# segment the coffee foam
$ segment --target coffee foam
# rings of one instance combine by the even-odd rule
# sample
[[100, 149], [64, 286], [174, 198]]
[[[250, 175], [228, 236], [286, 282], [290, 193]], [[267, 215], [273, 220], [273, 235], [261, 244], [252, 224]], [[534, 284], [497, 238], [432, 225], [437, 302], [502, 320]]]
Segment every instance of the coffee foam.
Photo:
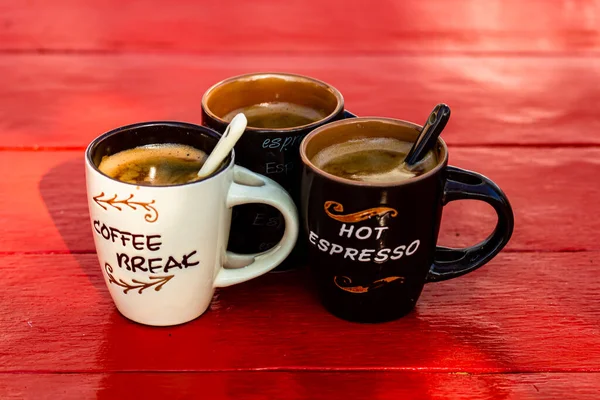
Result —
[[319, 168], [323, 168], [330, 161], [341, 156], [360, 151], [371, 150], [383, 150], [394, 151], [400, 153], [407, 154], [413, 144], [393, 138], [387, 137], [370, 137], [368, 138], [355, 139], [333, 145], [323, 149], [316, 154], [311, 161]]
[[311, 120], [318, 121], [325, 118], [327, 116], [324, 112], [305, 106], [287, 102], [265, 102], [237, 109], [230, 112], [222, 118], [229, 123], [234, 116], [241, 112], [243, 112], [247, 118], [251, 118], [280, 113], [285, 113], [299, 115]]
[[170, 156], [186, 160], [203, 160], [208, 156], [205, 152], [191, 146], [182, 144], [156, 144], [152, 145], [142, 146], [136, 148], [125, 150], [110, 156], [104, 156], [98, 168], [101, 172], [109, 176], [113, 176], [117, 174], [122, 167], [127, 164], [135, 164], [149, 158]]
[[[355, 139], [333, 145], [323, 149], [316, 154], [311, 160], [316, 167], [323, 169], [328, 163], [337, 158], [353, 153], [364, 151], [391, 151], [399, 153], [406, 156], [414, 143], [412, 143], [389, 137], [366, 137], [368, 138]], [[374, 173], [357, 173], [352, 175], [350, 179], [361, 181], [380, 183], [392, 183], [402, 181], [416, 176], [423, 170], [427, 171], [433, 169], [437, 162], [434, 153], [430, 151], [425, 157], [410, 169], [402, 162], [395, 168], [385, 171]]]

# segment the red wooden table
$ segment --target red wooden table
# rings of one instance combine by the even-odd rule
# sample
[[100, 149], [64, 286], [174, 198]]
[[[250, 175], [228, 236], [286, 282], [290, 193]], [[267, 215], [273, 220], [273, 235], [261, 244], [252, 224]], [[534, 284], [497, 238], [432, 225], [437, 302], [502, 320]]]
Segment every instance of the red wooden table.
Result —
[[[0, 398], [121, 398], [125, 397], [287, 399], [305, 398], [526, 399], [600, 399], [600, 180], [600, 0], [473, 0], [339, 1], [177, 1], [83, 2], [76, 0], [3, 0], [0, 7]], [[129, 322], [118, 314], [107, 292], [94, 251], [85, 198], [82, 151], [92, 138], [113, 127], [144, 120], [171, 119], [200, 123], [200, 96], [209, 85], [228, 76], [260, 70], [280, 70], [310, 75], [329, 82], [344, 92], [348, 109], [360, 115], [392, 116], [421, 123], [435, 104], [443, 100], [453, 108], [452, 119], [445, 132], [452, 164], [488, 175], [505, 190], [515, 209], [516, 226], [512, 241], [501, 254], [481, 270], [455, 280], [427, 285], [415, 311], [399, 321], [375, 325], [352, 324], [329, 315], [318, 303], [304, 271], [268, 275], [218, 292], [209, 312], [189, 324], [171, 328], [149, 328]], [[486, 205], [462, 201], [446, 207], [439, 243], [460, 246], [474, 243], [489, 234], [495, 217]]]

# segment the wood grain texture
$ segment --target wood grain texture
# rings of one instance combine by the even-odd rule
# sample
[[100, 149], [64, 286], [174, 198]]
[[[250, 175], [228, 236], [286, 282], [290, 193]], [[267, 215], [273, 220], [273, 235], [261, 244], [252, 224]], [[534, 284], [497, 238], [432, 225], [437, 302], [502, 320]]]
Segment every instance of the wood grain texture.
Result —
[[152, 328], [130, 322], [117, 313], [109, 296], [95, 255], [18, 255], [0, 257], [4, 277], [0, 281], [0, 320], [2, 332], [0, 339], [0, 372], [97, 372], [287, 370], [309, 371], [368, 370], [455, 372], [479, 373], [600, 371], [600, 311], [597, 300], [600, 251], [573, 253], [503, 253], [482, 269], [458, 279], [427, 285], [415, 311], [402, 319], [384, 324], [360, 324], [343, 321], [327, 313], [319, 304], [305, 270], [287, 273], [269, 274], [249, 282], [221, 290], [215, 298], [208, 312], [193, 322], [178, 327]]
[[122, 125], [147, 120], [174, 119], [200, 123], [200, 103], [203, 92], [211, 85], [227, 77], [244, 73], [269, 70], [284, 71], [306, 74], [329, 82], [344, 93], [347, 108], [357, 114], [393, 117], [422, 123], [437, 103], [446, 101], [452, 109], [452, 117], [443, 135], [450, 145], [499, 145], [514, 144], [537, 145], [600, 145], [600, 123], [595, 105], [600, 101], [600, 86], [591, 84], [600, 80], [600, 57], [534, 57], [524, 58], [447, 56], [443, 57], [357, 56], [267, 56], [245, 55], [234, 56], [144, 55], [89, 56], [23, 55], [0, 57], [0, 133], [0, 148], [74, 147], [83, 148], [99, 134]]
[[[167, 398], [328, 399], [338, 397], [376, 399], [598, 399], [600, 391], [599, 219], [600, 125], [597, 108], [600, 98], [600, 2], [595, 0], [466, 0], [344, 1], [176, 1], [83, 2], [76, 0], [8, 0], [0, 2], [0, 293], [0, 399]], [[504, 189], [515, 208], [516, 224], [513, 238], [505, 251], [480, 270], [456, 280], [427, 285], [414, 312], [399, 321], [374, 325], [349, 323], [329, 315], [319, 303], [306, 270], [274, 274], [218, 291], [207, 314], [181, 327], [149, 328], [128, 321], [115, 310], [94, 252], [85, 196], [83, 149], [97, 135], [115, 127], [139, 121], [167, 119], [200, 123], [200, 96], [212, 84], [231, 75], [263, 70], [287, 71], [313, 76], [335, 85], [345, 96], [347, 109], [359, 115], [378, 115], [422, 122], [436, 103], [447, 102], [454, 112], [443, 136], [450, 145], [451, 164], [484, 173]], [[440, 244], [459, 246], [473, 244], [490, 233], [495, 217], [487, 205], [460, 201], [445, 208]]]
[[261, 400], [266, 399], [296, 400], [301, 399], [327, 400], [346, 397], [343, 393], [352, 394], [351, 399], [462, 400], [480, 400], [494, 398], [510, 400], [550, 399], [576, 398], [580, 400], [596, 400], [600, 384], [600, 373], [573, 373], [493, 374], [479, 375], [438, 373], [340, 372], [237, 372], [233, 373], [181, 373], [171, 374], [137, 373], [120, 374], [115, 373], [79, 374], [0, 374], [0, 395], [5, 400], [26, 398], [37, 399], [114, 399], [121, 398], [124, 393], [134, 393], [137, 398], [149, 398], [187, 399], [192, 398]]
[[175, 3], [164, 0], [146, 1], [137, 0], [122, 4], [112, 1], [87, 3], [74, 0], [53, 1], [51, 5], [41, 0], [30, 0], [25, 8], [20, 0], [8, 0], [0, 4], [0, 49], [14, 51], [84, 51], [117, 52], [143, 51], [158, 52], [226, 52], [345, 53], [412, 52], [419, 53], [444, 52], [525, 52], [529, 53], [584, 52], [597, 52], [600, 46], [600, 33], [597, 22], [600, 15], [600, 5], [594, 0], [531, 0], [525, 3], [518, 0], [432, 0], [425, 2], [417, 0], [394, 1], [386, 0], [371, 5], [359, 0], [335, 1], [271, 0], [238, 2], [234, 0], [204, 1], [183, 0]]
[[[600, 167], [600, 149], [450, 148], [450, 164], [477, 171], [495, 181], [506, 193], [512, 204], [516, 217], [515, 231], [507, 249], [513, 251], [565, 251], [600, 250], [600, 221], [597, 217], [600, 189], [594, 184]], [[36, 152], [6, 152], [0, 152], [0, 169], [5, 174], [0, 183], [0, 235], [0, 252], [92, 252], [94, 248], [87, 209], [82, 151]], [[489, 205], [472, 201], [452, 202], [444, 208], [439, 244], [454, 246], [467, 246], [484, 239], [491, 231], [496, 218]]]

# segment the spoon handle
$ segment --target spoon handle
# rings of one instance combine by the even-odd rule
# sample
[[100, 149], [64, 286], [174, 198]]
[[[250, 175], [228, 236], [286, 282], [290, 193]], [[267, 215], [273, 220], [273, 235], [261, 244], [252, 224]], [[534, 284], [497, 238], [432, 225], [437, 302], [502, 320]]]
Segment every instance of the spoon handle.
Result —
[[414, 164], [421, 160], [434, 146], [439, 135], [446, 125], [450, 117], [451, 109], [445, 104], [441, 103], [436, 106], [430, 114], [426, 123], [423, 127], [419, 136], [406, 157], [404, 162], [409, 166]]
[[202, 178], [211, 174], [220, 166], [222, 162], [232, 149], [245, 130], [247, 124], [247, 120], [244, 114], [240, 113], [235, 116], [227, 127], [217, 144], [208, 157], [198, 173], [198, 177]]

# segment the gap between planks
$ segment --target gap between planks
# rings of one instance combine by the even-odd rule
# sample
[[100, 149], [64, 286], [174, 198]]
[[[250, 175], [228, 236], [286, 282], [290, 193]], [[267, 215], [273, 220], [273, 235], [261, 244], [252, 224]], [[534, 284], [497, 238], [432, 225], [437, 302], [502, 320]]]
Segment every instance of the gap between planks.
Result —
[[246, 373], [250, 372], [259, 373], [269, 372], [274, 373], [286, 372], [291, 373], [382, 373], [419, 373], [461, 375], [470, 376], [503, 375], [518, 375], [551, 374], [578, 374], [582, 373], [595, 374], [600, 374], [600, 369], [572, 368], [517, 369], [513, 370], [503, 369], [488, 369], [479, 371], [475, 370], [467, 371], [439, 368], [364, 367], [333, 367], [329, 368], [317, 367], [268, 367], [266, 368], [240, 368], [226, 369], [222, 368], [190, 370], [186, 369], [178, 370], [118, 370], [108, 369], [102, 370], [98, 369], [82, 370], [12, 370], [0, 371], [0, 375], [11, 374], [34, 375], [38, 374], [61, 375], [94, 374], [102, 374], [106, 373], [115, 374], [178, 374], [183, 373], [194, 374], [217, 373]]
[[[547, 149], [558, 148], [600, 148], [600, 143], [584, 142], [579, 143], [575, 142], [576, 143], [459, 143], [448, 145], [452, 148], [543, 148]], [[0, 146], [0, 152], [48, 152], [71, 151], [85, 151], [88, 146], [4, 146]]]
[[600, 51], [591, 50], [571, 51], [552, 51], [548, 50], [536, 51], [476, 50], [437, 50], [431, 51], [403, 50], [383, 51], [373, 50], [346, 51], [340, 50], [328, 51], [324, 50], [302, 51], [271, 50], [265, 51], [258, 50], [242, 51], [200, 50], [180, 51], [182, 50], [168, 51], [134, 50], [94, 49], [46, 48], [42, 47], [33, 49], [11, 48], [0, 49], [0, 56], [31, 55], [104, 56], [127, 55], [154, 55], [177, 56], [257, 56], [261, 57], [282, 56], [316, 56], [339, 57], [357, 56], [376, 57], [422, 57], [431, 58], [451, 56], [486, 57], [511, 57], [518, 58], [522, 57], [545, 58], [568, 58], [573, 57], [594, 58], [600, 56]]
[[[91, 255], [96, 254], [95, 250], [41, 250], [37, 251], [0, 251], [0, 256], [31, 255], [66, 255], [70, 254], [85, 255]], [[600, 249], [540, 249], [536, 250], [514, 249], [508, 249], [502, 249], [502, 253], [522, 253], [526, 254], [547, 253], [593, 253], [600, 252]]]

